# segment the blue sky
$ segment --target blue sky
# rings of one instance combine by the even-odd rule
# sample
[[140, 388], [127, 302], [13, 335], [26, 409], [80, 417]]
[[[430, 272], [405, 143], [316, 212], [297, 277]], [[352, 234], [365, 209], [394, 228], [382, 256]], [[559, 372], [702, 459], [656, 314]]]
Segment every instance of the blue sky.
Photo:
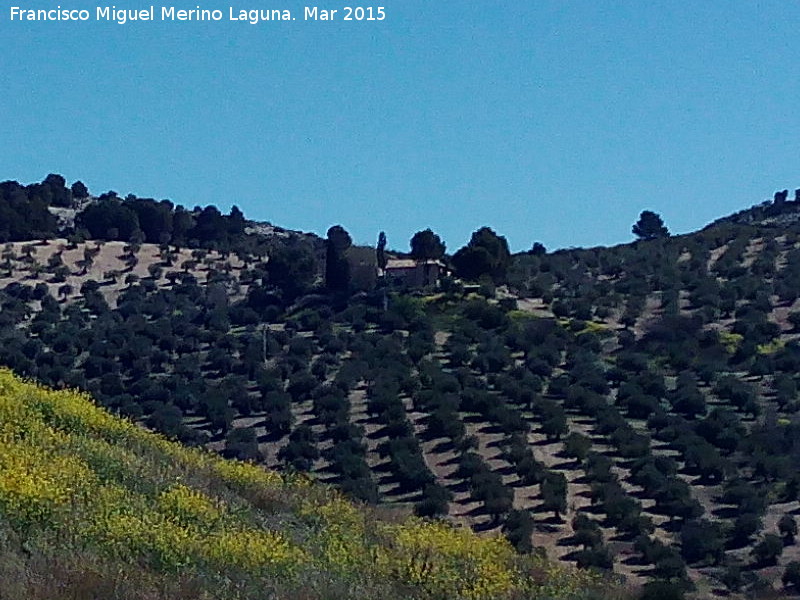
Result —
[[[286, 0], [269, 7], [292, 9], [299, 20], [252, 25], [240, 23], [11, 23], [7, 6], [0, 10], [0, 180], [38, 181], [52, 171], [85, 182], [94, 194], [109, 190], [168, 199], [184, 205], [239, 205], [248, 217], [322, 234], [332, 224], [342, 223], [359, 243], [374, 243], [380, 230], [386, 230], [391, 248], [406, 249], [413, 232], [431, 226], [454, 252], [483, 224], [508, 237], [512, 250], [524, 250], [540, 240], [549, 248], [614, 244], [631, 240], [630, 228], [643, 208], [658, 211], [673, 232], [686, 232], [771, 196], [775, 190], [800, 187], [800, 3], [792, 1], [616, 2], [562, 1], [384, 0], [387, 17], [382, 23], [302, 22], [302, 3]], [[263, 6], [214, 1], [199, 4], [205, 9], [256, 8]], [[99, 5], [82, 0], [61, 0], [61, 7], [94, 9]], [[21, 7], [51, 9], [55, 2], [20, 2]], [[145, 8], [147, 1], [133, 0], [119, 8]], [[346, 2], [317, 6], [342, 9]]]

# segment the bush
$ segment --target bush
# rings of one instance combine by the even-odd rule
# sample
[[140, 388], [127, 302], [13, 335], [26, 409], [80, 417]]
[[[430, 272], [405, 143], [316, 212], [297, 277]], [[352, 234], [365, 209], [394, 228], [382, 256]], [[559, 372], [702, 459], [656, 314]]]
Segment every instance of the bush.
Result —
[[762, 540], [754, 547], [751, 553], [755, 560], [758, 566], [766, 566], [776, 564], [779, 557], [783, 551], [783, 543], [780, 537], [774, 534], [766, 534]]
[[797, 526], [795, 518], [790, 514], [787, 513], [782, 516], [778, 523], [778, 528], [785, 544], [790, 545], [794, 544], [797, 531]]
[[227, 434], [223, 455], [229, 458], [233, 458], [246, 461], [257, 461], [263, 459], [259, 450], [257, 437], [254, 429], [250, 428], [234, 428]]
[[503, 531], [506, 537], [519, 553], [530, 553], [533, 549], [532, 538], [534, 523], [529, 511], [525, 510], [511, 510], [503, 526]]
[[564, 454], [569, 457], [575, 458], [578, 463], [583, 462], [586, 458], [591, 448], [592, 444], [591, 440], [587, 437], [577, 432], [571, 432], [566, 438], [564, 442]]
[[550, 471], [546, 474], [544, 480], [541, 484], [541, 491], [543, 502], [542, 508], [547, 511], [552, 511], [556, 518], [560, 518], [560, 514], [566, 510], [567, 479], [563, 473]]
[[718, 564], [724, 556], [724, 540], [718, 525], [704, 519], [685, 522], [681, 532], [681, 553], [685, 560], [691, 564], [700, 562], [705, 563]]
[[424, 486], [422, 499], [416, 504], [414, 509], [417, 516], [426, 517], [438, 517], [448, 514], [449, 503], [452, 499], [453, 495], [447, 488], [435, 483], [430, 483]]

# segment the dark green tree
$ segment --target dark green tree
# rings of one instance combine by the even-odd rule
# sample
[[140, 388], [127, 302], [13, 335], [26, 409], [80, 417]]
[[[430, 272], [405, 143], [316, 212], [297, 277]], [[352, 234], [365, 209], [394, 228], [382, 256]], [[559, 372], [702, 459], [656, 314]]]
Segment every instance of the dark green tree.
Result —
[[511, 256], [506, 238], [498, 235], [489, 227], [483, 227], [473, 233], [469, 243], [457, 251], [453, 258], [453, 263], [459, 276], [468, 280], [477, 280], [484, 276], [488, 276], [496, 285], [505, 282], [507, 270], [511, 264]]
[[783, 542], [779, 536], [774, 534], [766, 534], [762, 540], [752, 549], [752, 554], [758, 566], [764, 566], [776, 564], [779, 557], [783, 551]]
[[[269, 260], [266, 266], [270, 285], [279, 287], [283, 292], [284, 300], [290, 302], [310, 290], [316, 276], [317, 266], [313, 250], [310, 245], [303, 241], [278, 244], [269, 251]], [[259, 301], [257, 306], [252, 307], [260, 312], [265, 307]]]
[[40, 190], [44, 193], [47, 203], [53, 206], [67, 207], [71, 204], [72, 196], [70, 189], [66, 187], [66, 181], [63, 176], [56, 174], [49, 174], [44, 180], [40, 186], [30, 186], [31, 192], [35, 193]]
[[439, 517], [447, 514], [449, 503], [453, 497], [452, 493], [446, 488], [436, 483], [429, 483], [424, 486], [421, 500], [415, 506], [415, 512], [418, 516], [425, 517]]
[[89, 191], [87, 187], [80, 181], [75, 181], [71, 187], [71, 191], [73, 198], [77, 199], [81, 199], [85, 198], [89, 196]]
[[576, 544], [581, 545], [584, 549], [602, 544], [603, 540], [602, 531], [598, 522], [589, 517], [584, 513], [580, 512], [572, 519], [572, 525], [574, 533], [573, 540]]
[[349, 234], [343, 227], [337, 225], [332, 227], [327, 231], [326, 252], [326, 287], [333, 292], [345, 292], [349, 289], [350, 281], [350, 275], [349, 264], [347, 260], [346, 252], [352, 246], [352, 240]]
[[[32, 193], [30, 189], [25, 187], [14, 181], [0, 182], [0, 242], [15, 241], [24, 241], [39, 238], [49, 238], [55, 233], [57, 222], [55, 216], [50, 213], [47, 200], [42, 194]], [[43, 187], [40, 183], [35, 185]]]
[[730, 538], [730, 544], [734, 547], [741, 547], [748, 544], [752, 535], [756, 533], [761, 527], [762, 522], [760, 517], [756, 514], [751, 512], [743, 512], [738, 515], [734, 522], [733, 527], [729, 534]]
[[576, 556], [576, 561], [578, 568], [585, 569], [591, 568], [603, 571], [611, 571], [613, 568], [613, 558], [608, 548], [601, 543], [597, 545], [579, 551]]
[[193, 229], [188, 233], [189, 239], [195, 239], [201, 245], [208, 248], [212, 243], [217, 242], [223, 239], [227, 242], [227, 230], [225, 218], [216, 206], [210, 205], [202, 209], [195, 209], [195, 223]]
[[95, 239], [128, 241], [134, 232], [140, 228], [137, 213], [116, 197], [109, 194], [103, 194], [97, 202], [88, 205], [76, 218], [76, 226], [84, 228], [88, 231], [91, 238]]
[[254, 428], [235, 428], [231, 429], [226, 437], [224, 453], [222, 454], [228, 458], [234, 458], [240, 460], [246, 460], [255, 461], [260, 460], [262, 456], [259, 450], [257, 437]]
[[727, 564], [724, 571], [720, 576], [720, 580], [730, 592], [738, 592], [744, 583], [744, 579], [741, 567], [741, 565], [736, 562], [732, 562]]
[[632, 231], [640, 240], [650, 240], [660, 238], [664, 238], [669, 236], [669, 232], [662, 219], [657, 213], [645, 209], [640, 215], [640, 219], [632, 226]]
[[443, 256], [446, 248], [440, 237], [430, 229], [418, 232], [413, 235], [410, 242], [411, 253], [411, 257], [418, 262], [439, 259]]
[[790, 545], [794, 544], [798, 529], [795, 518], [791, 514], [787, 513], [782, 516], [778, 523], [778, 528], [785, 544]]
[[376, 250], [376, 254], [377, 264], [379, 268], [383, 271], [385, 269], [388, 262], [388, 259], [385, 252], [387, 243], [387, 238], [385, 232], [381, 231], [379, 234]]
[[311, 470], [313, 463], [319, 456], [316, 437], [311, 428], [307, 425], [301, 424], [293, 431], [289, 437], [289, 443], [280, 450], [278, 454], [278, 459], [284, 462], [286, 465], [298, 470], [306, 472]]
[[548, 511], [552, 511], [557, 519], [560, 519], [560, 514], [566, 510], [567, 506], [566, 500], [567, 492], [567, 481], [564, 473], [551, 471], [547, 473], [544, 480], [541, 484], [541, 492], [543, 501], [542, 508]]
[[546, 247], [540, 242], [535, 242], [532, 246], [531, 250], [528, 252], [532, 255], [537, 256], [544, 256], [547, 252]]
[[153, 199], [135, 198], [129, 198], [124, 202], [125, 207], [132, 209], [137, 215], [141, 233], [146, 241], [152, 243], [158, 243], [163, 238], [170, 240], [173, 226], [173, 204], [167, 201], [157, 202]]
[[507, 538], [519, 553], [529, 553], [533, 550], [532, 537], [534, 526], [533, 520], [529, 511], [525, 510], [511, 510], [508, 515], [502, 529]]
[[235, 205], [233, 205], [226, 219], [227, 221], [227, 231], [228, 235], [232, 240], [243, 235], [246, 224], [246, 220], [241, 210]]
[[690, 564], [699, 562], [717, 564], [721, 561], [724, 555], [724, 538], [718, 526], [704, 519], [699, 520], [692, 520], [685, 523], [681, 530], [681, 552], [684, 559]]

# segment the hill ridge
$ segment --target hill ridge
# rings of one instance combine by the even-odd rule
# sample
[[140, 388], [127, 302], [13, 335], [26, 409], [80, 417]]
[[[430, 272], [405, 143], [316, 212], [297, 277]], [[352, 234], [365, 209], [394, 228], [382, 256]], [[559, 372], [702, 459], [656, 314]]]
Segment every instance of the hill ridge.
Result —
[[[46, 384], [90, 390], [100, 403], [181, 441], [332, 482], [350, 496], [402, 515], [415, 514], [465, 523], [482, 533], [503, 534], [522, 555], [543, 551], [562, 562], [623, 575], [631, 586], [660, 585], [697, 596], [768, 588], [786, 594], [800, 586], [800, 547], [794, 541], [800, 491], [796, 440], [800, 419], [800, 222], [792, 221], [798, 206], [781, 198], [689, 235], [670, 236], [653, 213], [640, 241], [616, 246], [548, 252], [542, 246], [511, 257], [504, 239], [487, 227], [477, 230], [468, 244], [443, 262], [454, 269], [427, 281], [377, 275], [380, 252], [361, 248], [355, 261], [347, 232], [335, 227], [325, 250], [288, 237], [257, 248], [199, 248], [138, 242], [15, 242], [4, 251], [0, 281], [0, 363]], [[119, 278], [89, 281], [87, 259], [98, 247], [97, 262], [109, 247]], [[442, 249], [433, 231], [421, 231], [416, 250], [436, 254]], [[211, 210], [210, 222], [239, 223], [235, 212], [221, 220]]]

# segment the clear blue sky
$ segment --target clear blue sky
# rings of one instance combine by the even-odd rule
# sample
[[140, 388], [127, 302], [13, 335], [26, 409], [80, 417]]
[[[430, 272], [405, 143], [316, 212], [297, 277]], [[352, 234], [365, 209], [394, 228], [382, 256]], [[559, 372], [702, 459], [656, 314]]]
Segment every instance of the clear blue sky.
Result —
[[[614, 244], [632, 239], [630, 228], [643, 208], [658, 211], [673, 232], [686, 232], [771, 196], [776, 189], [800, 187], [800, 1], [566, 1], [384, 0], [387, 17], [382, 23], [302, 22], [302, 4], [289, 0], [266, 4], [295, 11], [297, 22], [253, 25], [227, 22], [228, 7], [256, 8], [265, 3], [230, 4], [201, 1], [201, 8], [223, 8], [225, 23], [11, 23], [7, 5], [0, 9], [0, 180], [38, 181], [52, 171], [85, 182], [93, 193], [113, 190], [193, 205], [240, 206], [248, 217], [323, 234], [330, 225], [342, 223], [359, 243], [374, 243], [380, 229], [387, 231], [390, 248], [405, 249], [413, 232], [431, 226], [455, 252], [476, 228], [487, 224], [507, 237], [513, 250], [527, 250], [537, 239], [550, 248]], [[61, 0], [62, 8], [96, 8], [85, 0]], [[27, 8], [53, 7], [56, 2], [14, 0]], [[146, 0], [131, 0], [124, 8], [147, 8]], [[317, 6], [340, 9], [346, 2]]]

